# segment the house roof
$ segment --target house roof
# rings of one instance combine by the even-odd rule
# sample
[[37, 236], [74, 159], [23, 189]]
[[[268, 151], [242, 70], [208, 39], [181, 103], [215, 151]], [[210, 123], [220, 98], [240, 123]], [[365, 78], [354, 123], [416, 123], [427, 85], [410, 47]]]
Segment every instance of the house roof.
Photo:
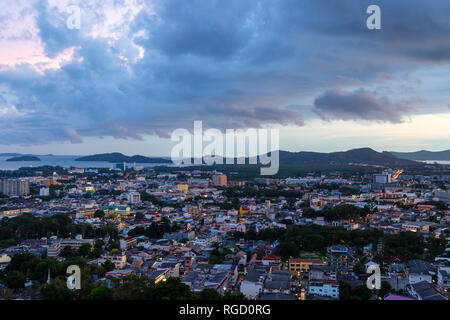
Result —
[[395, 295], [395, 294], [390, 293], [386, 295], [383, 300], [416, 300], [412, 298], [399, 295]]
[[431, 284], [426, 281], [422, 281], [415, 284], [410, 285], [418, 295], [424, 300], [448, 300], [448, 299], [439, 293]]

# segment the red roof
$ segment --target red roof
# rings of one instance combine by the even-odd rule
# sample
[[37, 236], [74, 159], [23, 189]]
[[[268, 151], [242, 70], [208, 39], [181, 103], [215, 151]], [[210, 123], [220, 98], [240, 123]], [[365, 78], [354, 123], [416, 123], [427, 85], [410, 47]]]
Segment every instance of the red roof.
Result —
[[290, 261], [291, 263], [291, 261], [295, 263], [318, 263], [322, 264], [324, 263], [322, 259], [318, 258], [317, 259], [311, 258], [291, 258]]
[[263, 260], [281, 260], [281, 258], [273, 254], [269, 254], [268, 256], [263, 257]]

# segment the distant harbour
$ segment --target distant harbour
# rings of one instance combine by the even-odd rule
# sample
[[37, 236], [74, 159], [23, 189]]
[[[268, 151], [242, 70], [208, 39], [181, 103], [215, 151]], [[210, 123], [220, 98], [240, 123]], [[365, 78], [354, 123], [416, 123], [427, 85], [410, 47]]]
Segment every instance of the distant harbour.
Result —
[[428, 164], [433, 164], [435, 163], [447, 165], [450, 165], [450, 161], [433, 160], [432, 160], [423, 160], [425, 161], [420, 161]]
[[[66, 168], [72, 167], [81, 168], [112, 168], [116, 165], [114, 163], [99, 161], [74, 161], [81, 156], [79, 155], [39, 155], [40, 161], [29, 161], [9, 162], [5, 160], [12, 158], [9, 156], [0, 156], [0, 170], [16, 170], [22, 167], [30, 167], [53, 166], [58, 166]], [[161, 165], [166, 165], [168, 164], [148, 163], [141, 164], [137, 163], [135, 164], [144, 167], [149, 168]]]

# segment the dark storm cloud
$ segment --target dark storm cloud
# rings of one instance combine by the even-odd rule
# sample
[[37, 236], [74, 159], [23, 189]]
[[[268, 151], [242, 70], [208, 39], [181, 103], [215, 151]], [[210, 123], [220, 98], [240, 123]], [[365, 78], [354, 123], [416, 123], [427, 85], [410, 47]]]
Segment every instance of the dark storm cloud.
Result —
[[414, 109], [401, 103], [394, 103], [384, 96], [378, 97], [372, 93], [363, 89], [359, 89], [354, 92], [349, 92], [333, 90], [326, 92], [317, 98], [314, 103], [315, 110], [322, 118], [327, 120], [334, 119], [351, 120], [360, 119], [364, 120], [397, 123], [402, 122], [403, 117], [410, 115]]
[[248, 43], [253, 32], [252, 27], [245, 27], [244, 23], [254, 7], [254, 1], [216, 1], [193, 0], [189, 1], [169, 1], [159, 2], [156, 7], [159, 16], [162, 21], [150, 24], [152, 32], [151, 43], [163, 53], [172, 56], [187, 54], [225, 59], [231, 56]]

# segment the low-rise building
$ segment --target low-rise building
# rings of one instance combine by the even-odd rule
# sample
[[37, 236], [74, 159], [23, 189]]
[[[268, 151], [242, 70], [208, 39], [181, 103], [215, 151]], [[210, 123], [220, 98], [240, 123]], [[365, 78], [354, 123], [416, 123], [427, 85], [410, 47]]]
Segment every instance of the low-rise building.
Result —
[[241, 284], [240, 288], [240, 292], [244, 294], [248, 299], [256, 299], [263, 291], [263, 287], [264, 277], [260, 275], [259, 271], [254, 270], [250, 272], [249, 272], [244, 279]]
[[336, 299], [340, 298], [339, 297], [339, 284], [337, 280], [325, 279], [323, 280], [318, 280], [310, 281], [308, 285], [308, 293], [311, 295], [316, 295], [330, 297]]
[[292, 275], [300, 275], [301, 273], [305, 273], [309, 272], [310, 266], [313, 265], [323, 265], [325, 264], [323, 260], [319, 258], [291, 258], [289, 261], [289, 270]]
[[437, 275], [438, 285], [442, 290], [446, 291], [450, 289], [450, 267], [440, 267], [438, 270]]
[[418, 300], [448, 300], [447, 298], [437, 291], [435, 287], [430, 283], [426, 281], [422, 281], [420, 282], [408, 285], [408, 291], [409, 295]]

